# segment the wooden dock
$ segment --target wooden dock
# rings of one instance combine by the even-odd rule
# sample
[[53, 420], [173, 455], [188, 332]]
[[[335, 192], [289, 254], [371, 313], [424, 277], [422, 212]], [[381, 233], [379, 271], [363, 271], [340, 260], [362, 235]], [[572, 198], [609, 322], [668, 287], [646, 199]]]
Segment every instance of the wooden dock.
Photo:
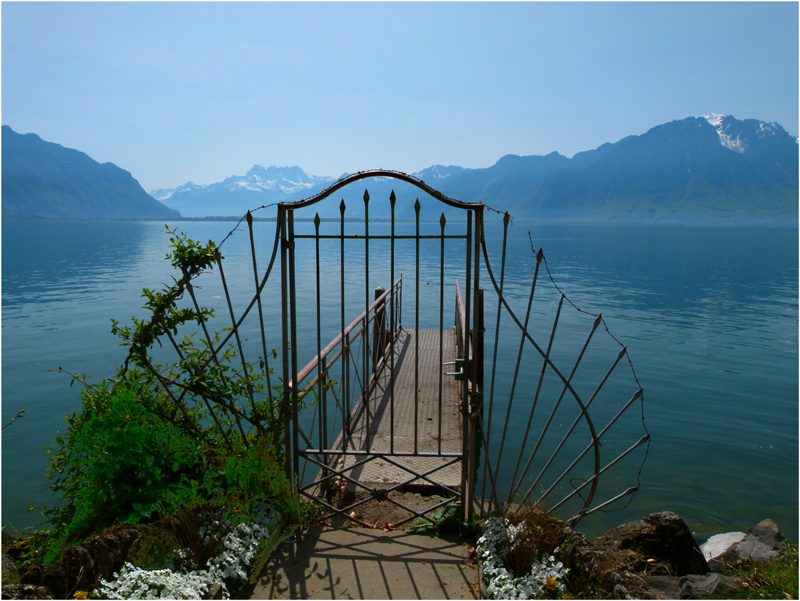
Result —
[[[462, 428], [459, 404], [460, 383], [451, 375], [442, 375], [440, 396], [440, 372], [451, 371], [453, 366], [442, 366], [440, 359], [440, 334], [444, 361], [452, 360], [456, 355], [454, 330], [402, 329], [394, 344], [394, 384], [392, 388], [391, 362], [387, 356], [385, 368], [381, 370], [367, 406], [358, 415], [351, 430], [351, 438], [345, 441], [347, 450], [359, 453], [344, 455], [342, 467], [353, 478], [364, 484], [384, 488], [404, 483], [418, 485], [440, 484], [449, 488], [461, 486], [461, 460], [456, 456], [462, 452]], [[431, 472], [426, 481], [413, 475]]]

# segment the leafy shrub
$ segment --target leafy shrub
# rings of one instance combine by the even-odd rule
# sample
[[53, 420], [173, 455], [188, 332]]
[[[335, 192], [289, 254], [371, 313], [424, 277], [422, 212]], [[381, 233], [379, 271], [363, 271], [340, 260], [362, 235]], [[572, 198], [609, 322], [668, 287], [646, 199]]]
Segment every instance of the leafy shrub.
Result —
[[68, 536], [85, 534], [103, 521], [104, 516], [116, 516], [129, 523], [137, 523], [152, 512], [155, 505], [170, 488], [185, 479], [201, 477], [203, 468], [200, 464], [197, 441], [183, 433], [179, 427], [151, 411], [130, 390], [118, 389], [108, 398], [108, 408], [94, 409], [73, 437], [66, 467], [78, 481], [71, 491], [75, 512], [66, 528]]
[[[203, 246], [168, 228], [172, 251], [166, 258], [181, 273], [160, 291], [143, 290], [148, 317], [124, 327], [112, 319], [112, 332], [120, 338], [129, 355], [114, 377], [91, 385], [84, 374], [72, 374], [72, 383], [82, 383], [82, 411], [67, 417], [68, 432], [46, 451], [50, 457], [48, 475], [53, 491], [60, 494], [60, 505], [43, 511], [56, 539], [66, 545], [96, 529], [121, 522], [134, 523], [156, 519], [184, 507], [206, 504], [223, 506], [229, 496], [246, 505], [257, 499], [271, 499], [282, 513], [300, 515], [280, 466], [284, 451], [282, 395], [267, 388], [270, 369], [264, 356], [251, 364], [241, 359], [242, 341], [225, 328], [215, 333], [208, 328], [215, 312], [198, 304], [191, 281], [222, 259], [213, 241]], [[154, 360], [150, 350], [158, 344], [175, 350], [175, 360], [162, 364]]]

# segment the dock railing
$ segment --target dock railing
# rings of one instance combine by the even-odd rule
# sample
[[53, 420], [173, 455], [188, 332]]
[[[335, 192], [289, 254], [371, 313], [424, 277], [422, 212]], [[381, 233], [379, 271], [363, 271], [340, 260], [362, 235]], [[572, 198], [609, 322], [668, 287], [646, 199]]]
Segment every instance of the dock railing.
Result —
[[[315, 408], [308, 435], [301, 428], [296, 429], [307, 448], [301, 449], [296, 446], [295, 451], [325, 472], [333, 456], [344, 452], [352, 440], [352, 426], [363, 413], [368, 425], [370, 414], [368, 404], [381, 371], [386, 367], [391, 348], [401, 327], [402, 287], [402, 274], [387, 291], [381, 287], [375, 289], [375, 299], [367, 309], [358, 316], [311, 359], [298, 373], [296, 379], [289, 382], [289, 391], [297, 390], [299, 402], [307, 405], [309, 396], [313, 396]], [[372, 331], [371, 348], [366, 348], [367, 332]], [[329, 433], [339, 431], [337, 438], [330, 445]], [[339, 388], [331, 385], [340, 377]], [[370, 373], [363, 373], [364, 365], [371, 369]], [[316, 429], [316, 444], [313, 440]]]

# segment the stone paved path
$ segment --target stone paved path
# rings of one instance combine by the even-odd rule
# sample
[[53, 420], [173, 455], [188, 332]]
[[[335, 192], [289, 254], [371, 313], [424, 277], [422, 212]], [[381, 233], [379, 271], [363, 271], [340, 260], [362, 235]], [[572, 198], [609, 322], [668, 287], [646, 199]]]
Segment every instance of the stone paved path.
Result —
[[250, 595], [250, 599], [479, 599], [477, 564], [469, 556], [469, 547], [458, 539], [408, 534], [400, 530], [386, 532], [379, 529], [318, 527], [310, 527], [298, 542], [283, 542], [270, 557]]

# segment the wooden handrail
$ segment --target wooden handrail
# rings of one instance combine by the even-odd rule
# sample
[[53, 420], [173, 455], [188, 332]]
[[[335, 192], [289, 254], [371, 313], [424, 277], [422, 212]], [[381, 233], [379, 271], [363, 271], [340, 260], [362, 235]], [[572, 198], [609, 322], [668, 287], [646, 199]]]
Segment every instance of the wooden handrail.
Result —
[[[375, 299], [368, 309], [363, 312], [357, 317], [345, 328], [344, 332], [340, 332], [327, 346], [304, 367], [297, 373], [297, 381], [301, 382], [316, 368], [320, 361], [326, 358], [331, 351], [342, 341], [343, 336], [345, 336], [358, 326], [368, 313], [372, 312], [386, 300], [396, 289], [399, 290], [402, 284], [402, 275], [396, 281], [391, 288]], [[289, 388], [293, 388], [294, 380], [289, 381]]]
[[[470, 343], [468, 334], [469, 330], [466, 321], [466, 311], [462, 293], [459, 281], [456, 278], [456, 307], [458, 322], [455, 327], [459, 328], [460, 325], [460, 332], [457, 332], [457, 339], [460, 337], [462, 345], [467, 347], [468, 350], [467, 357], [470, 361], [472, 357], [472, 346]], [[463, 352], [463, 348], [457, 350]]]

